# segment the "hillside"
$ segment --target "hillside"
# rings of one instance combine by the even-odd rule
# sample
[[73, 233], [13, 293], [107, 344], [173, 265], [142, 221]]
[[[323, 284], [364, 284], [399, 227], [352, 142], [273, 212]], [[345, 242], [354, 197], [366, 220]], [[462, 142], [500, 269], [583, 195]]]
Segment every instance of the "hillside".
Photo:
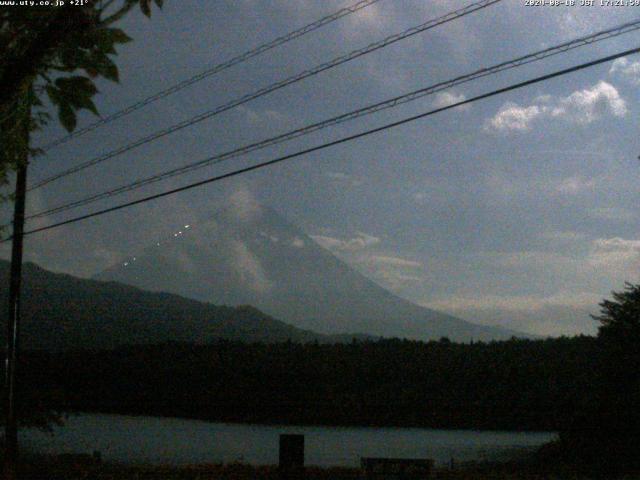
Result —
[[[326, 342], [350, 340], [350, 337], [331, 337], [296, 328], [275, 319], [250, 306], [230, 307], [213, 305], [181, 297], [173, 294], [149, 292], [114, 282], [106, 282], [77, 278], [69, 275], [53, 273], [30, 262], [24, 265], [22, 306], [21, 343], [27, 349], [111, 348], [125, 344], [144, 344], [170, 341], [204, 343], [219, 339], [253, 342], [257, 341], [274, 342], [290, 340], [296, 342], [317, 341]], [[9, 266], [8, 262], [0, 260], [0, 278], [7, 278]], [[3, 287], [0, 291], [0, 301], [4, 305], [7, 293]], [[1, 326], [6, 326], [3, 310]]]

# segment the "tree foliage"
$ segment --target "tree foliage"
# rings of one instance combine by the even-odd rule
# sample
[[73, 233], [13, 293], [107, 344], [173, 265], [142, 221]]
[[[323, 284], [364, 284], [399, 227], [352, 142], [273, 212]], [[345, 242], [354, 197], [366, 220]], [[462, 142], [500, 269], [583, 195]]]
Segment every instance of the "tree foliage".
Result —
[[222, 340], [205, 345], [172, 342], [156, 345], [123, 346], [114, 350], [77, 350], [54, 353], [34, 352], [28, 355], [25, 382], [62, 393], [65, 402], [54, 405], [62, 410], [97, 411], [119, 413], [192, 417], [216, 421], [450, 428], [554, 430], [559, 429], [568, 413], [580, 407], [581, 395], [593, 379], [594, 337], [570, 338], [465, 344], [438, 341], [422, 342], [395, 339], [335, 344], [283, 342], [279, 343], [249, 343]]
[[600, 323], [595, 353], [595, 369], [590, 387], [582, 393], [588, 400], [582, 408], [572, 412], [571, 421], [561, 433], [560, 451], [573, 462], [594, 469], [600, 468], [610, 474], [624, 470], [640, 470], [640, 286], [626, 283], [623, 291], [612, 293], [612, 299], [605, 299], [600, 304], [600, 314], [592, 317]]
[[[10, 171], [16, 169], [38, 152], [29, 146], [30, 133], [44, 126], [51, 119], [45, 107], [46, 98], [56, 108], [60, 123], [68, 131], [73, 131], [77, 122], [77, 112], [84, 109], [98, 115], [93, 98], [98, 91], [94, 82], [99, 77], [118, 82], [118, 69], [113, 59], [117, 46], [131, 40], [126, 33], [113, 25], [137, 5], [147, 17], [151, 15], [151, 0], [106, 0], [86, 2], [83, 6], [73, 5], [71, 1], [60, 7], [15, 5], [0, 7], [0, 187], [7, 184]], [[22, 422], [44, 428], [60, 418], [55, 412], [45, 407], [47, 395], [41, 395], [39, 390], [24, 390], [21, 406], [25, 409], [18, 414]], [[162, 7], [162, 0], [154, 0], [157, 6]], [[0, 196], [0, 202], [7, 197]]]
[[[83, 109], [99, 115], [92, 98], [98, 92], [94, 80], [100, 77], [117, 82], [119, 78], [117, 66], [114, 61], [116, 47], [131, 40], [124, 31], [114, 25], [137, 5], [145, 16], [151, 16], [151, 0], [106, 0], [89, 2], [81, 7], [68, 2], [63, 6], [3, 6], [0, 10], [0, 185], [8, 183], [8, 172], [25, 160], [25, 150], [32, 156], [38, 152], [29, 149], [27, 133], [42, 127], [50, 120], [44, 101], [46, 97], [55, 108], [60, 122], [68, 132], [76, 127], [78, 111]], [[163, 0], [154, 0], [156, 7], [162, 7]]]
[[617, 340], [627, 342], [631, 341], [636, 343], [640, 337], [640, 285], [634, 285], [630, 283], [625, 283], [625, 289], [620, 292], [612, 292], [613, 300], [605, 300], [600, 304], [601, 310], [600, 315], [592, 317], [600, 322], [599, 335], [604, 341]]

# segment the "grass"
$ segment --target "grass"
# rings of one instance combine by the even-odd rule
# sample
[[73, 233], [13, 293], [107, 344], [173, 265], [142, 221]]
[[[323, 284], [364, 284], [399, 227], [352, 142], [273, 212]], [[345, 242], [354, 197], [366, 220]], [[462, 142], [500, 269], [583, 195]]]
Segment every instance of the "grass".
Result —
[[[256, 479], [261, 480], [280, 479], [278, 468], [274, 466], [253, 466], [243, 463], [193, 465], [177, 467], [167, 466], [130, 466], [93, 462], [87, 458], [80, 459], [52, 457], [39, 457], [31, 459], [22, 466], [20, 479], [27, 480], [217, 480], [237, 480]], [[440, 468], [435, 470], [430, 478], [446, 480], [587, 480], [593, 477], [568, 472], [550, 473], [519, 462], [509, 463], [477, 463], [461, 465], [452, 470]], [[364, 478], [360, 469], [350, 468], [329, 468], [307, 467], [304, 478], [308, 480], [344, 480]], [[623, 477], [627, 480], [640, 480], [639, 475]]]

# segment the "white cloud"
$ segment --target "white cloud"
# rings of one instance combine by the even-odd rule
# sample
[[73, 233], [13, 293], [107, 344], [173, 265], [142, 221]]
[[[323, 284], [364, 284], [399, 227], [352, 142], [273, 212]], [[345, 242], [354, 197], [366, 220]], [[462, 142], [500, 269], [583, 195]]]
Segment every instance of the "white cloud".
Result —
[[[463, 93], [457, 94], [453, 92], [445, 91], [437, 94], [435, 98], [433, 103], [436, 108], [442, 108], [462, 101], [466, 100], [466, 96]], [[467, 110], [472, 106], [469, 104], [465, 104], [455, 108], [457, 110]]]
[[341, 239], [333, 237], [321, 235], [312, 235], [311, 238], [317, 243], [324, 248], [333, 251], [355, 251], [367, 248], [380, 243], [380, 238], [360, 232], [358, 232], [356, 237], [348, 239]]
[[363, 181], [361, 179], [357, 178], [352, 175], [341, 172], [327, 172], [323, 174], [336, 183], [343, 184], [348, 184], [355, 187], [363, 184]]
[[607, 110], [615, 116], [620, 117], [624, 116], [627, 112], [626, 102], [623, 100], [618, 91], [614, 86], [605, 81], [601, 81], [590, 89], [584, 89], [573, 93], [560, 101], [561, 108], [565, 109], [566, 115], [571, 117], [578, 123], [590, 123], [606, 112]]
[[315, 242], [339, 256], [371, 278], [380, 282], [392, 290], [397, 291], [410, 284], [425, 280], [419, 273], [423, 266], [422, 263], [393, 255], [383, 254], [375, 251], [375, 247], [381, 242], [380, 238], [359, 232], [355, 238], [343, 239], [322, 235], [310, 236]]
[[247, 222], [253, 219], [261, 213], [262, 209], [252, 193], [246, 186], [242, 186], [229, 196], [228, 202], [230, 210], [238, 220]]
[[379, 280], [387, 286], [391, 290], [396, 292], [408, 285], [422, 282], [424, 279], [418, 276], [406, 274], [390, 269], [380, 269], [373, 273], [374, 278]]
[[561, 180], [555, 187], [556, 191], [561, 194], [573, 195], [581, 192], [585, 190], [589, 190], [594, 188], [596, 184], [595, 179], [586, 179], [582, 177], [578, 176], [573, 176]]
[[529, 123], [542, 114], [541, 108], [535, 105], [527, 107], [521, 107], [512, 102], [507, 102], [498, 112], [494, 117], [489, 120], [484, 129], [492, 129], [498, 131], [512, 130], [521, 131], [525, 131], [529, 129]]
[[570, 39], [604, 29], [624, 21], [629, 15], [625, 8], [620, 8], [612, 3], [611, 1], [609, 5], [599, 5], [593, 8], [565, 8], [561, 11], [553, 10], [548, 14], [553, 21], [557, 24], [560, 34], [564, 37], [569, 37]]
[[233, 265], [237, 268], [237, 272], [242, 282], [249, 288], [257, 292], [262, 293], [271, 289], [272, 285], [267, 276], [259, 260], [250, 250], [245, 243], [239, 240], [235, 240], [231, 243], [233, 259]]
[[624, 79], [634, 85], [640, 86], [640, 61], [631, 62], [625, 57], [614, 60], [609, 72], [610, 75], [614, 75]]
[[385, 265], [404, 268], [419, 268], [423, 265], [419, 262], [404, 259], [399, 257], [380, 255], [375, 255], [368, 257], [366, 261], [369, 263], [377, 265]]
[[584, 234], [579, 232], [571, 231], [548, 231], [541, 234], [541, 237], [546, 240], [556, 243], [574, 243], [583, 241], [588, 237]]
[[263, 231], [260, 231], [259, 234], [262, 237], [270, 240], [270, 241], [274, 243], [278, 243], [279, 241], [279, 237], [275, 235], [273, 235]]
[[589, 215], [595, 218], [604, 220], [623, 221], [628, 221], [634, 219], [634, 213], [627, 209], [620, 207], [601, 207], [589, 210]]
[[507, 269], [538, 269], [548, 273], [552, 270], [565, 273], [576, 269], [579, 265], [579, 261], [569, 256], [554, 252], [538, 251], [530, 250], [532, 251], [506, 252], [484, 252], [478, 255], [491, 265]]
[[413, 199], [418, 202], [422, 202], [426, 200], [428, 198], [428, 194], [424, 192], [418, 192], [413, 194]]
[[456, 295], [430, 302], [424, 305], [432, 308], [455, 312], [471, 310], [503, 310], [516, 312], [521, 311], [538, 311], [550, 307], [563, 307], [580, 309], [592, 307], [601, 301], [601, 296], [593, 293], [579, 292], [562, 292], [550, 296], [524, 295], [503, 296], [495, 295], [472, 296]]
[[357, 24], [363, 24], [367, 27], [373, 26], [379, 28], [385, 24], [385, 17], [380, 10], [379, 5], [372, 4], [367, 7], [361, 10], [354, 15], [351, 15], [349, 18], [352, 23]]
[[371, 254], [365, 254], [357, 256], [354, 262], [364, 267], [373, 278], [382, 282], [393, 291], [398, 291], [410, 284], [414, 284], [424, 281], [423, 277], [419, 275], [422, 263], [395, 256]]
[[479, 323], [497, 325], [533, 334], [554, 336], [584, 334], [595, 334], [597, 325], [589, 315], [598, 311], [598, 303], [603, 299], [598, 293], [565, 291], [548, 296], [540, 295], [486, 295], [480, 296], [460, 294], [423, 303], [427, 307], [447, 311], [462, 318]]
[[485, 130], [502, 132], [513, 131], [527, 132], [534, 121], [545, 118], [557, 118], [577, 124], [588, 124], [609, 113], [617, 117], [623, 117], [627, 112], [626, 103], [614, 86], [607, 82], [601, 81], [592, 87], [576, 91], [566, 97], [557, 98], [550, 95], [544, 95], [536, 98], [533, 104], [524, 107], [512, 102], [508, 102], [491, 118], [485, 122]]
[[248, 121], [253, 124], [262, 124], [267, 123], [271, 124], [276, 123], [284, 123], [288, 121], [288, 116], [273, 109], [259, 110], [254, 109], [244, 106], [240, 106], [238, 110], [245, 114]]
[[493, 169], [485, 174], [484, 181], [491, 194], [512, 201], [512, 197], [527, 197], [538, 198], [542, 195], [546, 197], [557, 196], [571, 196], [583, 194], [596, 189], [600, 183], [598, 179], [592, 178], [588, 178], [580, 175], [558, 178], [550, 178], [542, 176], [525, 178], [526, 177], [513, 177], [501, 170], [497, 169]]
[[637, 268], [640, 263], [640, 240], [629, 240], [617, 237], [612, 238], [597, 239], [592, 242], [592, 249], [588, 258], [589, 264], [594, 267], [615, 270], [629, 274], [637, 272]]
[[537, 105], [532, 105], [528, 107], [522, 107], [512, 102], [507, 102], [489, 122], [485, 127], [488, 130], [490, 126], [494, 130], [502, 131], [507, 130], [516, 130], [525, 131], [530, 129], [529, 124], [534, 120], [543, 114], [542, 108]]

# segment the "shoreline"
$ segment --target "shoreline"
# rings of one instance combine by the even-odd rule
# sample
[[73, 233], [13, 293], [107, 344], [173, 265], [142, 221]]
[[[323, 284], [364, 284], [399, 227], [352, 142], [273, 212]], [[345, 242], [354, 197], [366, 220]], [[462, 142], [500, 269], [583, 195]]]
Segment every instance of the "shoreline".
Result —
[[303, 428], [352, 429], [375, 430], [383, 429], [394, 430], [408, 430], [454, 432], [510, 434], [540, 434], [557, 435], [558, 431], [520, 428], [487, 428], [432, 426], [409, 424], [405, 425], [384, 423], [377, 424], [373, 423], [366, 424], [358, 423], [340, 423], [310, 422], [306, 423], [298, 422], [290, 422], [248, 421], [217, 419], [213, 417], [170, 414], [163, 414], [129, 411], [101, 410], [72, 410], [62, 413], [63, 419], [73, 416], [80, 417], [84, 415], [101, 415], [134, 418], [151, 418], [200, 422], [208, 424], [214, 424], [234, 426], [255, 426], [269, 428], [294, 428], [298, 427]]

